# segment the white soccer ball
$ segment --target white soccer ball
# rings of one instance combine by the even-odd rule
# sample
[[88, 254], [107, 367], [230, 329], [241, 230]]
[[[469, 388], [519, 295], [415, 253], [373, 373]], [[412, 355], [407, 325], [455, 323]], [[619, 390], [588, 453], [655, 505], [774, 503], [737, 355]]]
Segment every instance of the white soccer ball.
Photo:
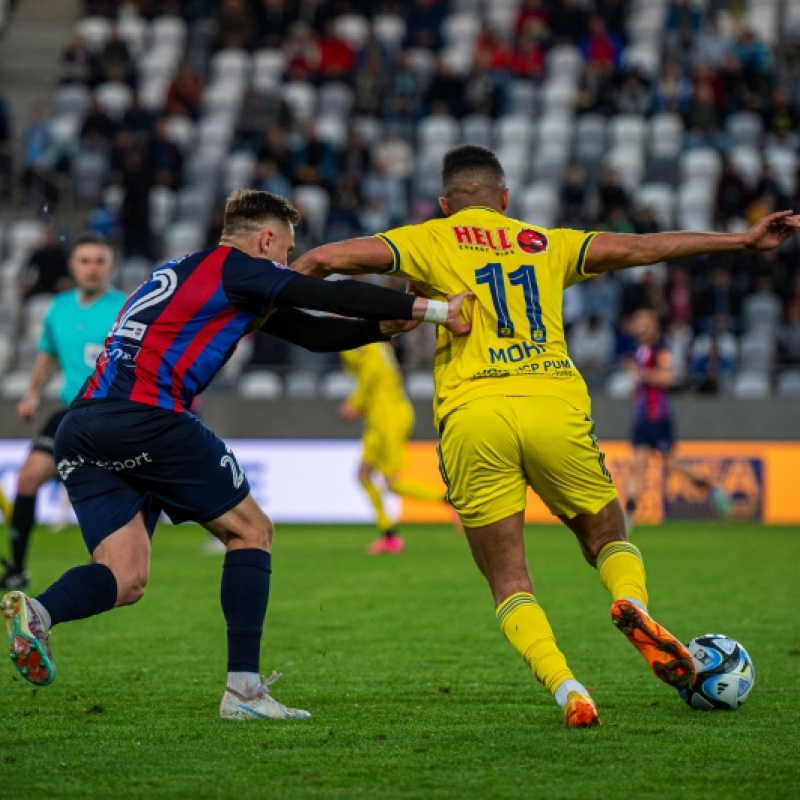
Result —
[[755, 673], [753, 662], [745, 649], [739, 642], [721, 634], [707, 634], [695, 638], [687, 644], [697, 671], [697, 677], [692, 688], [687, 690], [680, 690], [679, 694], [685, 702], [695, 709], [702, 710], [734, 710], [743, 704], [754, 685]]

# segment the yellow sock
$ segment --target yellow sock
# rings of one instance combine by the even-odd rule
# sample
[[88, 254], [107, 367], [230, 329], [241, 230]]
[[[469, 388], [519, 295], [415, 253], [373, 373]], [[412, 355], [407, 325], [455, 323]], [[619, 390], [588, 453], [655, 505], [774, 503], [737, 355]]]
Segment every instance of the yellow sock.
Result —
[[0, 490], [0, 512], [2, 514], [5, 524], [10, 525], [13, 509], [13, 505], [9, 502], [1, 487]]
[[440, 502], [444, 501], [444, 494], [443, 490], [429, 484], [411, 479], [398, 479], [393, 481], [389, 486], [390, 491], [401, 496], [423, 501]]
[[552, 694], [564, 680], [574, 680], [574, 676], [567, 664], [565, 656], [558, 650], [553, 632], [543, 610], [538, 604], [532, 594], [520, 591], [507, 598], [497, 607], [496, 612], [503, 634], [531, 668], [536, 679], [543, 683]]
[[376, 513], [378, 527], [381, 531], [385, 531], [394, 527], [394, 523], [386, 512], [381, 493], [374, 483], [369, 479], [364, 479], [361, 483], [368, 496], [371, 503]]
[[646, 575], [640, 551], [635, 545], [624, 541], [616, 541], [608, 544], [603, 547], [597, 557], [597, 568], [601, 582], [615, 601], [621, 598], [626, 598], [640, 601], [646, 609], [648, 602], [648, 594], [646, 588]]

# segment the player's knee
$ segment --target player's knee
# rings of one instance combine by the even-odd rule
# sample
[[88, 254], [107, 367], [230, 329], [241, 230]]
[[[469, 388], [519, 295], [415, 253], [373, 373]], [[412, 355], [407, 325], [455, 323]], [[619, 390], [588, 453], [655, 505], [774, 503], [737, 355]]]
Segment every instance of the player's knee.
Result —
[[17, 493], [23, 495], [31, 496], [36, 494], [40, 488], [47, 479], [47, 476], [43, 476], [39, 470], [25, 464], [18, 475], [17, 488]]
[[118, 589], [117, 598], [117, 606], [130, 605], [137, 603], [144, 596], [148, 580], [148, 576], [146, 572], [142, 573], [137, 572], [126, 576], [123, 579], [117, 578]]
[[271, 520], [265, 515], [261, 515], [261, 518], [251, 524], [244, 530], [238, 533], [234, 538], [239, 539], [242, 547], [266, 550], [270, 550], [274, 535], [274, 526]]

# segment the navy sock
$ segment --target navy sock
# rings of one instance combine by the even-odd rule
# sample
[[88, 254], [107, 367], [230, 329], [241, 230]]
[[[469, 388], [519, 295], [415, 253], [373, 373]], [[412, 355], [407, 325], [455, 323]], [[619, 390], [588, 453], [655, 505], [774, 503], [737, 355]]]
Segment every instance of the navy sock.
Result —
[[32, 529], [35, 523], [36, 495], [24, 495], [18, 494], [15, 499], [12, 516], [9, 528], [9, 536], [11, 540], [11, 556], [15, 570], [20, 571], [25, 568], [26, 555]]
[[103, 564], [93, 563], [87, 565], [76, 567], [63, 574], [57, 581], [36, 598], [50, 614], [52, 625], [69, 621], [82, 619], [102, 613], [113, 608], [117, 598], [117, 581], [112, 571]]
[[249, 548], [227, 552], [224, 561], [221, 588], [221, 603], [227, 626], [228, 652], [228, 672], [259, 672], [260, 646], [264, 619], [266, 614], [269, 594], [271, 569], [271, 553], [262, 550]]

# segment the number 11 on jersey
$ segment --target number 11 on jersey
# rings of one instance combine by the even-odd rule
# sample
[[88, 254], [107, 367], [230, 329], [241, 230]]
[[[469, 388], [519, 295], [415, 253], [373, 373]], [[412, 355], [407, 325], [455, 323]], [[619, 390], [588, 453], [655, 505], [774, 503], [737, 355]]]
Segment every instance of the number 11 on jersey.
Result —
[[[541, 304], [539, 298], [539, 291], [534, 266], [524, 265], [508, 274], [508, 281], [513, 286], [521, 286], [526, 304], [526, 314], [530, 328], [530, 337], [533, 342], [542, 343], [546, 341], [546, 328], [543, 321]], [[475, 271], [476, 283], [481, 284], [488, 284], [498, 322], [498, 338], [513, 338], [515, 331], [515, 325], [511, 319], [506, 296], [505, 276], [500, 263], [492, 262]]]

